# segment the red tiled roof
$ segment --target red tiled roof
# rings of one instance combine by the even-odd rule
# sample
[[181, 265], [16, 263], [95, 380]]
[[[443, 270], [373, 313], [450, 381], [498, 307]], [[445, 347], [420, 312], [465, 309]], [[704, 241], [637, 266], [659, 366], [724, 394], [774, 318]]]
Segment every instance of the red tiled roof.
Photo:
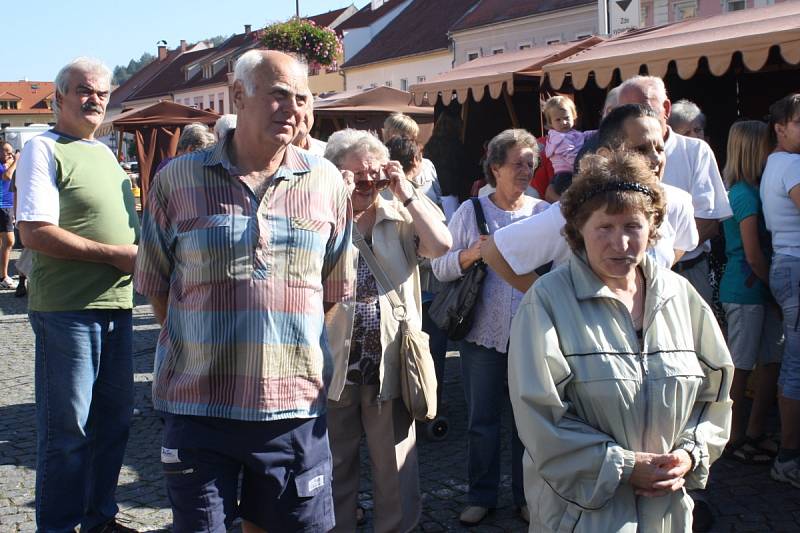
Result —
[[0, 99], [17, 101], [18, 109], [0, 110], [0, 114], [8, 115], [13, 114], [52, 114], [52, 110], [47, 107], [46, 99], [54, 94], [56, 85], [52, 82], [30, 81], [20, 81], [18, 82], [0, 82]]
[[348, 8], [346, 7], [339, 9], [335, 10], [325, 13], [307, 17], [305, 17], [306, 19], [314, 22], [317, 26], [328, 27], [332, 23]]
[[130, 94], [126, 101], [136, 100], [167, 95], [176, 87], [185, 82], [185, 75], [183, 67], [217, 51], [216, 47], [197, 51], [184, 53], [174, 60], [139, 89]]
[[596, 0], [482, 0], [479, 5], [450, 28], [451, 32], [483, 26], [558, 10], [596, 4]]
[[448, 47], [447, 29], [473, 7], [480, 0], [443, 0], [434, 2], [429, 0], [415, 0], [407, 7], [362, 49], [357, 54], [344, 64], [343, 68], [363, 65], [385, 60], [444, 49]]
[[404, 2], [406, 0], [388, 0], [374, 12], [371, 8], [371, 3], [369, 3], [337, 27], [337, 31], [342, 31], [357, 28], [367, 27]]

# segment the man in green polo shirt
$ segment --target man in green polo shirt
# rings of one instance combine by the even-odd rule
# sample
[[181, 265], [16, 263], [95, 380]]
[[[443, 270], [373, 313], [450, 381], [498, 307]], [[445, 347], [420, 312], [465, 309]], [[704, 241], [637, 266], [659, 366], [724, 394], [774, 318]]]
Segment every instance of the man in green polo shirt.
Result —
[[133, 402], [131, 310], [133, 303], [131, 274], [135, 264], [139, 228], [130, 181], [109, 149], [93, 137], [102, 122], [108, 100], [111, 73], [103, 64], [89, 58], [79, 58], [62, 68], [56, 78], [54, 109], [57, 119], [55, 128], [27, 142], [16, 170], [19, 230], [26, 246], [35, 253], [29, 279], [29, 318], [36, 337], [35, 370], [37, 436], [36, 515], [38, 531], [67, 532], [80, 525], [82, 533], [131, 531], [114, 521], [118, 509], [114, 495], [127, 441]]

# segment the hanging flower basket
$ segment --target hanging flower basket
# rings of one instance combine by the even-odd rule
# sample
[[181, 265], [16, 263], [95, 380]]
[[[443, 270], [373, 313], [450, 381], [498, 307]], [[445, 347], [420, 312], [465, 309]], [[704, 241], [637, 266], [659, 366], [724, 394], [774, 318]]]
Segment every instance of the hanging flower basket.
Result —
[[269, 49], [295, 53], [304, 57], [312, 67], [317, 66], [330, 66], [335, 65], [337, 59], [342, 51], [342, 45], [340, 39], [334, 31], [326, 27], [318, 26], [314, 22], [303, 19], [293, 18], [288, 21], [269, 25], [263, 31], [262, 43]]

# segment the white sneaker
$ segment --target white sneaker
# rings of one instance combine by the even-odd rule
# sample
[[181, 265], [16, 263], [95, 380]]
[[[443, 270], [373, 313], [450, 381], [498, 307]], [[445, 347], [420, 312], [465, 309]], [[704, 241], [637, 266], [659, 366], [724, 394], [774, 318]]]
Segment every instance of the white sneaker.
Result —
[[771, 470], [771, 476], [774, 480], [791, 484], [796, 488], [800, 488], [800, 458], [796, 458], [792, 460], [781, 462], [776, 457]]
[[16, 289], [17, 287], [17, 282], [11, 278], [9, 277], [5, 277], [4, 279], [0, 280], [0, 288], [5, 289]]

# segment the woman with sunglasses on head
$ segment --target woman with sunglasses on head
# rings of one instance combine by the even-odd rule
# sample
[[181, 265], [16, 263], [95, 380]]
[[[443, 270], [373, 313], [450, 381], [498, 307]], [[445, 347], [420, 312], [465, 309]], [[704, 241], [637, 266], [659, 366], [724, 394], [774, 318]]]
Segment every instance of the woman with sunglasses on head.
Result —
[[423, 194], [416, 194], [414, 186], [406, 178], [400, 163], [389, 160], [388, 150], [375, 136], [365, 131], [347, 129], [334, 133], [328, 140], [325, 156], [336, 165], [351, 188], [355, 239], [363, 237], [394, 287], [382, 287], [357, 249], [353, 249], [354, 267], [357, 271], [356, 297], [353, 302], [338, 304], [326, 314], [327, 334], [333, 357], [333, 375], [328, 391], [328, 425], [333, 464], [333, 493], [337, 532], [355, 532], [359, 482], [359, 447], [362, 434], [366, 434], [372, 472], [374, 511], [374, 532], [407, 532], [415, 527], [421, 511], [414, 424], [400, 397], [399, 361], [401, 337], [400, 326], [386, 292], [394, 289], [405, 308], [407, 321], [419, 330], [421, 323], [420, 281], [417, 265], [418, 256], [432, 258], [443, 255], [450, 248], [451, 239], [440, 210]]
[[[460, 515], [460, 522], [466, 526], [477, 525], [497, 505], [500, 479], [501, 411], [508, 395], [505, 389], [507, 369], [507, 353], [511, 320], [523, 295], [489, 268], [481, 287], [481, 292], [475, 307], [472, 328], [460, 345], [462, 376], [468, 411], [468, 471], [469, 485], [467, 506]], [[478, 200], [490, 233], [544, 210], [549, 203], [524, 195], [538, 162], [538, 147], [535, 139], [527, 130], [509, 129], [500, 133], [489, 142], [483, 170], [488, 183], [496, 188], [495, 192]], [[481, 245], [487, 237], [479, 233], [473, 202], [464, 202], [454, 214], [449, 224], [454, 243], [450, 253], [432, 261], [433, 272], [440, 281], [454, 281], [476, 262], [481, 261]], [[527, 519], [522, 477], [522, 446], [512, 423], [512, 485], [513, 499], [523, 519]]]

